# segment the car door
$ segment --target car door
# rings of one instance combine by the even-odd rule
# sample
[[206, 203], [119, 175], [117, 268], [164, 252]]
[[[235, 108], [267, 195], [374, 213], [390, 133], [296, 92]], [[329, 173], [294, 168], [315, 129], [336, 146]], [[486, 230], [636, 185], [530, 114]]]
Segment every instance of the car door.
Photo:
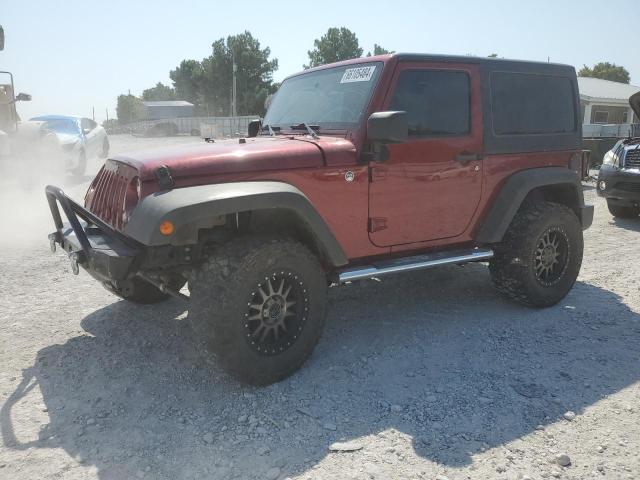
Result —
[[402, 63], [397, 68], [385, 101], [384, 111], [406, 111], [409, 125], [409, 138], [405, 143], [387, 145], [388, 153], [386, 160], [371, 162], [369, 208], [370, 212], [369, 229], [370, 240], [377, 246], [390, 246], [459, 236], [467, 229], [479, 203], [482, 185], [482, 120], [479, 70], [476, 65], [450, 64], [430, 64]]

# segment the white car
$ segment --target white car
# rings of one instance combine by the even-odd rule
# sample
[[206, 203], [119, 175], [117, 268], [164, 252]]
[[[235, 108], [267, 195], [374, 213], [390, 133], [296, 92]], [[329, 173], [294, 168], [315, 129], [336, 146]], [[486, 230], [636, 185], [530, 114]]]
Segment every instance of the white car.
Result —
[[28, 122], [41, 122], [41, 128], [55, 134], [59, 141], [65, 164], [65, 169], [74, 175], [82, 177], [85, 173], [88, 159], [97, 157], [106, 158], [109, 152], [109, 141], [105, 129], [89, 118], [55, 115], [33, 117]]

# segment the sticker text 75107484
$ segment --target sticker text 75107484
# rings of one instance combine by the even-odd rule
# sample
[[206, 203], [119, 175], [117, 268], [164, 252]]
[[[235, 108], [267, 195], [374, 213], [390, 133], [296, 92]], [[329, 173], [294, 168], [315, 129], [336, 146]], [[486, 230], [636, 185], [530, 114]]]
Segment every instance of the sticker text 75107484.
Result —
[[341, 79], [340, 83], [363, 82], [367, 82], [371, 79], [376, 67], [375, 64], [371, 66], [352, 68], [346, 69]]

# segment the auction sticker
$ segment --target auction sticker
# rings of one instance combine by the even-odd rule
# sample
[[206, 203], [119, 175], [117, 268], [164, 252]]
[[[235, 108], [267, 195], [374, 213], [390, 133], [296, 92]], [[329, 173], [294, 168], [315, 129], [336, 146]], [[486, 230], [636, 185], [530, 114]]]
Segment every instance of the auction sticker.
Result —
[[370, 66], [346, 69], [340, 82], [341, 83], [363, 82], [367, 82], [371, 79], [376, 67], [375, 65]]

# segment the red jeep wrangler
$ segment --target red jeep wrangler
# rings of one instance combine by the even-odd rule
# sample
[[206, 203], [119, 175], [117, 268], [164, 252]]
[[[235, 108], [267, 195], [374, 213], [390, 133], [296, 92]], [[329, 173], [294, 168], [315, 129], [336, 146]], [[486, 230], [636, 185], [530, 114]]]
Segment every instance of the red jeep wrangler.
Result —
[[[343, 62], [307, 70], [284, 80], [263, 121], [251, 123], [249, 137], [109, 158], [89, 187], [83, 208], [54, 186], [46, 189], [57, 231], [49, 237], [54, 250], [57, 243], [69, 254], [75, 273], [80, 265], [115, 294], [132, 302], [153, 303], [172, 295], [189, 300], [189, 319], [195, 332], [224, 368], [245, 382], [264, 385], [285, 378], [301, 366], [316, 345], [324, 326], [327, 286], [440, 265], [488, 260], [492, 280], [502, 293], [529, 306], [547, 307], [565, 297], [579, 274], [583, 251], [582, 231], [591, 225], [594, 207], [585, 205], [580, 181], [581, 143], [578, 90], [573, 66], [467, 57], [397, 54]], [[70, 223], [64, 225], [57, 205], [61, 206]], [[188, 281], [189, 297], [179, 292]]]

